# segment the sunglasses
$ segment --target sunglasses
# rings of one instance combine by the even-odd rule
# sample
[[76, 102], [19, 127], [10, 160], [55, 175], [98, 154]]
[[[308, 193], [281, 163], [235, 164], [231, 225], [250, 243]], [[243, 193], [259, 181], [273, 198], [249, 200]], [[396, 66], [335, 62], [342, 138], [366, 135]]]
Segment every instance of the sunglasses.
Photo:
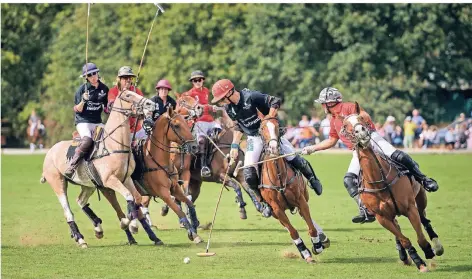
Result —
[[123, 76], [121, 77], [120, 78], [120, 79], [127, 80], [131, 80], [135, 77], [131, 76]]
[[94, 76], [98, 74], [98, 72], [94, 72], [94, 73], [87, 74], [87, 78], [88, 77]]
[[192, 81], [193, 83], [197, 83], [205, 80], [202, 78], [198, 78], [200, 79], [193, 79]]

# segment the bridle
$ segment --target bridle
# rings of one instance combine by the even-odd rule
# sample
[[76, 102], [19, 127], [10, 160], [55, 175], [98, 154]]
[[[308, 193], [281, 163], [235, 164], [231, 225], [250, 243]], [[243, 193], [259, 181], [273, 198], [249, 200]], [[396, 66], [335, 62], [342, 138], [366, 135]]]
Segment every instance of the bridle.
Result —
[[[384, 152], [375, 152], [371, 146], [372, 142], [382, 151], [381, 147], [374, 141], [371, 141], [371, 132], [361, 121], [352, 126], [352, 131], [354, 131], [357, 126], [360, 125], [367, 129], [368, 133], [368, 143], [365, 147], [361, 142], [352, 132], [348, 132], [346, 128], [346, 124], [343, 124], [342, 128], [340, 133], [353, 143], [353, 145], [357, 154], [359, 161], [361, 160], [360, 149], [361, 148], [367, 152], [370, 153], [377, 167], [380, 172], [381, 178], [380, 180], [372, 181], [365, 181], [369, 184], [374, 185], [378, 184], [384, 186], [381, 188], [366, 188], [364, 183], [359, 183], [359, 187], [358, 189], [359, 193], [364, 192], [374, 194], [385, 191], [388, 191], [392, 199], [397, 214], [399, 214], [398, 206], [392, 192], [391, 188], [398, 180], [403, 174], [396, 166], [393, 162], [393, 160], [386, 156]], [[381, 163], [376, 154], [378, 154], [383, 161], [387, 162], [389, 168], [386, 173]], [[389, 183], [388, 178], [394, 169], [396, 172], [395, 176]], [[347, 119], [352, 116], [358, 116], [358, 114], [352, 114], [343, 118]], [[362, 174], [363, 170], [361, 168], [360, 178], [362, 178]]]

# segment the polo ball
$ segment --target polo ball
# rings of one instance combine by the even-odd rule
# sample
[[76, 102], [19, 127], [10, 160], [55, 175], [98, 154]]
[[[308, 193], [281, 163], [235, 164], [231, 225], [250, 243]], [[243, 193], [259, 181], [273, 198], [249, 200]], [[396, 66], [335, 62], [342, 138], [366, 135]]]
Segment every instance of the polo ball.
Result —
[[185, 265], [186, 264], [190, 263], [190, 258], [189, 257], [185, 257], [183, 261], [184, 261]]

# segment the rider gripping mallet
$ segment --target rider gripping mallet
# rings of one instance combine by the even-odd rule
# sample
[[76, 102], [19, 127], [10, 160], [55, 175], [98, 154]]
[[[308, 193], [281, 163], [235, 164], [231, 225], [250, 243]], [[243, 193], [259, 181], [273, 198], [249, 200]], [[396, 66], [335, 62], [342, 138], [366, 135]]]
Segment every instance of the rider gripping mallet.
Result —
[[229, 170], [233, 163], [234, 163], [233, 159], [231, 159], [227, 168], [223, 182], [219, 195], [214, 213], [213, 219], [212, 221], [210, 230], [207, 244], [206, 248], [206, 252], [198, 253], [197, 252], [197, 256], [203, 257], [207, 257], [216, 255], [216, 253], [214, 252], [209, 252], [209, 249], [212, 232], [214, 225], [216, 217], [217, 210], [220, 202], [223, 190], [224, 189]]

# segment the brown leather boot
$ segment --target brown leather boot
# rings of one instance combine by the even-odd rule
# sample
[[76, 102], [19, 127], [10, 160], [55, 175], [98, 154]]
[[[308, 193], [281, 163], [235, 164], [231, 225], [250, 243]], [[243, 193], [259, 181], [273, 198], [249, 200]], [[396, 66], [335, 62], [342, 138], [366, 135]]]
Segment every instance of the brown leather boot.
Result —
[[82, 139], [81, 137], [81, 142], [77, 148], [76, 147], [75, 153], [73, 157], [69, 163], [69, 166], [64, 173], [64, 175], [71, 178], [81, 160], [82, 159], [88, 154], [93, 146], [93, 140], [89, 137], [83, 137]]

